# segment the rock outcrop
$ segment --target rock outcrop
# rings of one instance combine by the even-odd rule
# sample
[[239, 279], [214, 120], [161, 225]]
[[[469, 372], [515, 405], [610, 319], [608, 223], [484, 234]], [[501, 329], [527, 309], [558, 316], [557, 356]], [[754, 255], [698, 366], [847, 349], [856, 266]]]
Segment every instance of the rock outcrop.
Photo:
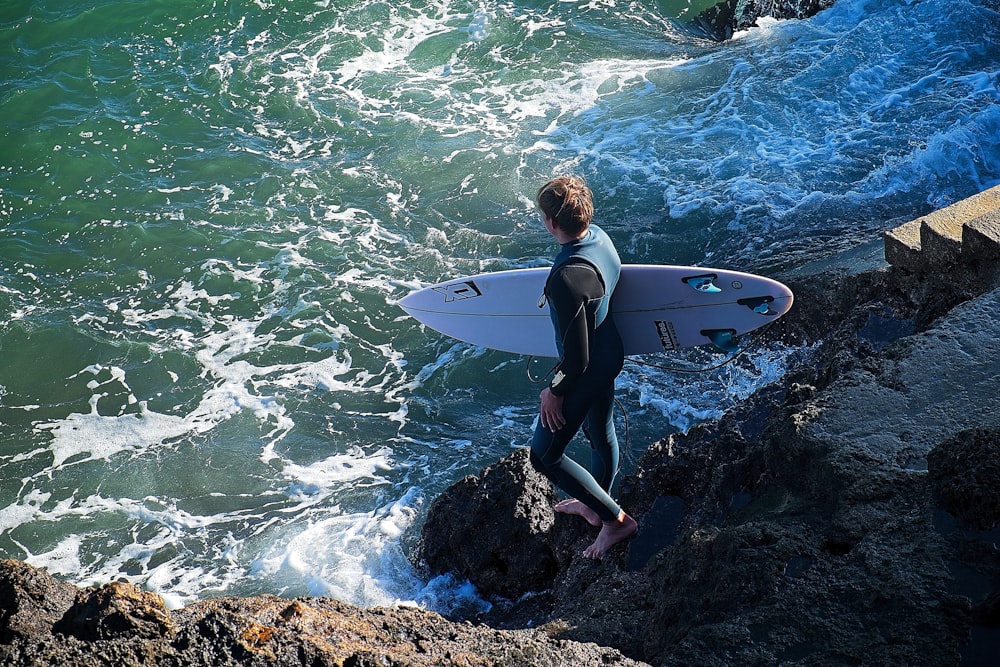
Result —
[[[780, 383], [764, 390], [718, 422], [654, 443], [619, 487], [621, 504], [640, 520], [640, 535], [596, 564], [578, 555], [595, 530], [575, 517], [541, 516], [521, 503], [549, 498], [552, 491], [520, 452], [459, 483], [431, 510], [424, 533], [422, 559], [430, 570], [456, 572], [477, 584], [497, 604], [486, 620], [499, 627], [560, 626], [559, 637], [616, 647], [630, 657], [657, 665], [900, 664], [975, 664], [976, 655], [996, 655], [995, 628], [1000, 624], [999, 487], [1000, 379], [1000, 272], [992, 243], [981, 244], [982, 216], [967, 216], [965, 224], [974, 227], [976, 250], [941, 255], [924, 247], [920, 260], [854, 274], [815, 276], [790, 282], [797, 304], [781, 323], [784, 341], [812, 351]], [[516, 527], [493, 521], [488, 542], [480, 542], [480, 516], [500, 497], [506, 500], [493, 516], [509, 515]], [[522, 579], [515, 562], [526, 555], [547, 567]], [[432, 543], [462, 544], [462, 550], [427, 550]], [[482, 569], [482, 559], [505, 566]], [[447, 524], [435, 515], [447, 511]]]
[[962, 431], [934, 448], [927, 457], [929, 475], [935, 497], [940, 507], [949, 514], [964, 528], [976, 531], [992, 531], [1000, 527], [1000, 444], [1000, 429], [971, 429]]
[[692, 4], [689, 0], [669, 0], [660, 3], [660, 10], [666, 12], [668, 18], [682, 31], [695, 36], [721, 42], [730, 39], [736, 31], [743, 30], [756, 26], [759, 18], [766, 17], [785, 19], [798, 19], [807, 18], [833, 5], [835, 0], [724, 0], [700, 11], [693, 16], [688, 15]]
[[240, 599], [227, 598], [200, 602], [170, 613], [157, 596], [120, 581], [85, 591], [58, 581], [36, 568], [14, 561], [0, 561], [0, 664], [7, 666], [107, 667], [264, 665], [439, 667], [446, 665], [485, 667], [496, 665], [553, 665], [557, 666], [604, 665], [635, 667], [641, 665], [611, 648], [552, 639], [546, 629], [505, 631], [449, 621], [436, 614], [413, 608], [364, 610], [327, 598], [290, 599], [268, 596]]
[[[560, 566], [560, 550], [552, 543], [551, 536], [556, 517], [551, 510], [556, 498], [552, 485], [542, 483], [540, 475], [530, 466], [526, 449], [512, 456], [501, 465], [487, 467], [479, 477], [469, 476], [455, 484], [435, 499], [423, 529], [419, 548], [426, 562], [438, 564], [473, 582], [481, 594], [514, 599], [528, 592], [547, 590]], [[504, 527], [500, 530], [492, 530], [498, 520]], [[475, 539], [469, 539], [471, 531], [479, 533]], [[514, 543], [520, 548], [510, 549]]]

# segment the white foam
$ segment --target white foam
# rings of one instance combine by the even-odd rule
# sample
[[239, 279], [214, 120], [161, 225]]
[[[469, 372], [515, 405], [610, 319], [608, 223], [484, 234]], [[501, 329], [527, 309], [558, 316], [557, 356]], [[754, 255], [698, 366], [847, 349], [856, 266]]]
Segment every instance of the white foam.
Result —
[[388, 484], [386, 480], [377, 474], [394, 468], [391, 462], [392, 450], [385, 448], [373, 454], [356, 451], [334, 455], [313, 464], [306, 466], [287, 461], [283, 465], [281, 473], [290, 483], [287, 493], [294, 499], [311, 503], [332, 496], [342, 489], [345, 482], [355, 482], [364, 479], [366, 487]]
[[629, 361], [617, 384], [622, 397], [635, 396], [640, 407], [646, 410], [655, 410], [680, 432], [685, 433], [698, 424], [718, 420], [737, 403], [783, 377], [790, 359], [808, 353], [808, 349], [775, 344], [767, 347], [751, 348], [732, 361], [720, 367], [700, 372], [690, 372], [702, 368], [709, 368], [726, 359], [720, 355], [707, 355], [697, 350], [691, 351], [692, 360], [687, 362], [681, 357], [653, 362], [669, 370], [647, 366], [638, 361]]
[[484, 8], [481, 7], [473, 13], [472, 20], [468, 28], [469, 36], [469, 41], [478, 42], [485, 40], [488, 36], [490, 21], [490, 17]]
[[[53, 455], [52, 468], [59, 468], [72, 458], [74, 464], [94, 460], [106, 460], [118, 453], [128, 451], [136, 452], [185, 434], [192, 430], [191, 425], [183, 418], [147, 412], [112, 417], [96, 414], [96, 400], [93, 404], [94, 411], [88, 414], [72, 414], [60, 421], [36, 425], [36, 429], [50, 431], [53, 439], [49, 448]], [[77, 455], [87, 455], [81, 459]]]
[[[440, 4], [427, 9], [437, 10], [437, 14], [431, 15], [421, 14], [407, 18], [394, 15], [389, 26], [384, 30], [381, 50], [368, 49], [361, 55], [343, 62], [337, 69], [338, 83], [341, 85], [367, 75], [384, 73], [404, 67], [408, 58], [415, 48], [428, 39], [440, 35], [446, 34], [455, 30], [453, 23], [457, 15], [451, 14], [446, 6]], [[473, 14], [471, 27], [466, 28], [474, 42], [478, 41], [473, 35], [480, 39], [484, 38], [489, 18], [481, 9], [482, 13]]]
[[[413, 586], [415, 580], [410, 566], [398, 545], [398, 537], [413, 521], [419, 496], [414, 489], [399, 500], [370, 512], [342, 513], [327, 511], [303, 525], [290, 526], [288, 537], [275, 543], [266, 553], [255, 559], [251, 567], [252, 574], [279, 582], [293, 590], [303, 590], [312, 595], [328, 595], [363, 606], [390, 605], [399, 600], [398, 592]], [[404, 576], [400, 590], [400, 576]]]
[[0, 509], [0, 527], [12, 527], [21, 525], [37, 519], [45, 513], [41, 506], [51, 498], [52, 494], [35, 488], [20, 496], [17, 502]]
[[31, 565], [44, 569], [51, 574], [75, 577], [84, 569], [80, 556], [80, 551], [82, 540], [77, 534], [66, 537], [49, 551], [37, 553], [29, 553], [24, 561]]
[[651, 407], [660, 412], [662, 416], [666, 418], [668, 423], [682, 433], [686, 433], [695, 425], [719, 419], [725, 412], [718, 408], [708, 408], [698, 409], [688, 403], [686, 398], [675, 398], [664, 396], [657, 391], [652, 391], [645, 389], [640, 392], [638, 404], [642, 407]]
[[[53, 455], [52, 468], [61, 468], [67, 460], [74, 459], [73, 463], [97, 460], [106, 460], [119, 452], [130, 451], [140, 451], [148, 447], [180, 436], [190, 431], [191, 427], [184, 418], [160, 414], [145, 409], [145, 403], [139, 402], [129, 387], [124, 369], [113, 366], [90, 365], [77, 374], [89, 373], [95, 376], [86, 386], [95, 392], [90, 399], [91, 412], [87, 414], [71, 414], [59, 421], [36, 424], [35, 429], [43, 432], [48, 431], [53, 438], [49, 448]], [[105, 385], [119, 384], [127, 393], [127, 405], [138, 404], [139, 412], [108, 417], [98, 413], [98, 401], [107, 394], [100, 391]], [[106, 375], [110, 378], [100, 381], [95, 378]]]

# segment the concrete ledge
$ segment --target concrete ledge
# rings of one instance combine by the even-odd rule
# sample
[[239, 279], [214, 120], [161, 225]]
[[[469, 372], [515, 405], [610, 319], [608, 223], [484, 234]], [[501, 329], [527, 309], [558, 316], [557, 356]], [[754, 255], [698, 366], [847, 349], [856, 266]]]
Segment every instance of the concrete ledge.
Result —
[[945, 208], [921, 219], [920, 231], [921, 251], [925, 262], [940, 266], [949, 266], [957, 264], [961, 258], [963, 228], [966, 220], [954, 212], [947, 214]]
[[1000, 210], [995, 210], [972, 221], [965, 226], [963, 237], [963, 247], [962, 252], [967, 255], [989, 260], [995, 260], [1000, 259]]
[[889, 265], [916, 272], [925, 272], [950, 268], [960, 264], [970, 265], [1000, 259], [1000, 185], [900, 226], [884, 234], [885, 256]]
[[884, 233], [884, 252], [886, 261], [891, 265], [916, 271], [921, 266], [921, 238], [920, 234], [921, 224], [920, 220], [914, 220]]

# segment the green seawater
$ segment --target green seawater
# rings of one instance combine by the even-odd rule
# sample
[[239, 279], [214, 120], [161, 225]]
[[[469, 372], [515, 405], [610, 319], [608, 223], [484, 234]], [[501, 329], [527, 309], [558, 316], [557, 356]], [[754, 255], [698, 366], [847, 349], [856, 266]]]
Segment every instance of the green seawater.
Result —
[[[996, 57], [990, 11], [979, 3], [845, 1], [809, 21], [771, 22], [724, 45], [680, 35], [655, 2], [434, 2], [111, 0], [9, 0], [0, 11], [0, 557], [28, 560], [81, 585], [125, 577], [180, 603], [211, 595], [265, 592], [327, 594], [364, 605], [411, 599], [440, 609], [475, 597], [458, 582], [419, 580], [407, 561], [406, 546], [436, 492], [526, 443], [539, 390], [525, 378], [525, 360], [457, 343], [415, 324], [394, 303], [411, 289], [458, 275], [547, 264], [555, 249], [533, 213], [533, 192], [550, 174], [567, 171], [585, 174], [598, 197], [598, 218], [628, 262], [718, 265], [776, 276], [862, 245], [892, 225], [999, 181]], [[655, 438], [713, 418], [782, 373], [792, 351], [766, 343], [738, 364], [693, 378], [629, 363], [620, 383], [632, 457]], [[701, 366], [718, 358], [702, 350], [667, 363]]]

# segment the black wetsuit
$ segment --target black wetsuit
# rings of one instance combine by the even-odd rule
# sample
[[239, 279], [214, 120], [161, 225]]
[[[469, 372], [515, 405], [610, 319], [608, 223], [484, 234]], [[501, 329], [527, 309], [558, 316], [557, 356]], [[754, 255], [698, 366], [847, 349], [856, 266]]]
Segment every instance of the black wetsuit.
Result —
[[[624, 355], [620, 337], [609, 311], [610, 298], [618, 279], [621, 263], [611, 241], [603, 231], [592, 224], [586, 235], [578, 241], [564, 244], [549, 275], [545, 288], [561, 358], [550, 386], [552, 393], [563, 398], [564, 427], [553, 433], [538, 421], [531, 446], [533, 464], [564, 491], [594, 510], [603, 521], [616, 520], [621, 510], [609, 493], [618, 470], [619, 448], [613, 421], [615, 379], [622, 369]], [[582, 426], [592, 448], [591, 467], [589, 472], [564, 454], [568, 444]]]

